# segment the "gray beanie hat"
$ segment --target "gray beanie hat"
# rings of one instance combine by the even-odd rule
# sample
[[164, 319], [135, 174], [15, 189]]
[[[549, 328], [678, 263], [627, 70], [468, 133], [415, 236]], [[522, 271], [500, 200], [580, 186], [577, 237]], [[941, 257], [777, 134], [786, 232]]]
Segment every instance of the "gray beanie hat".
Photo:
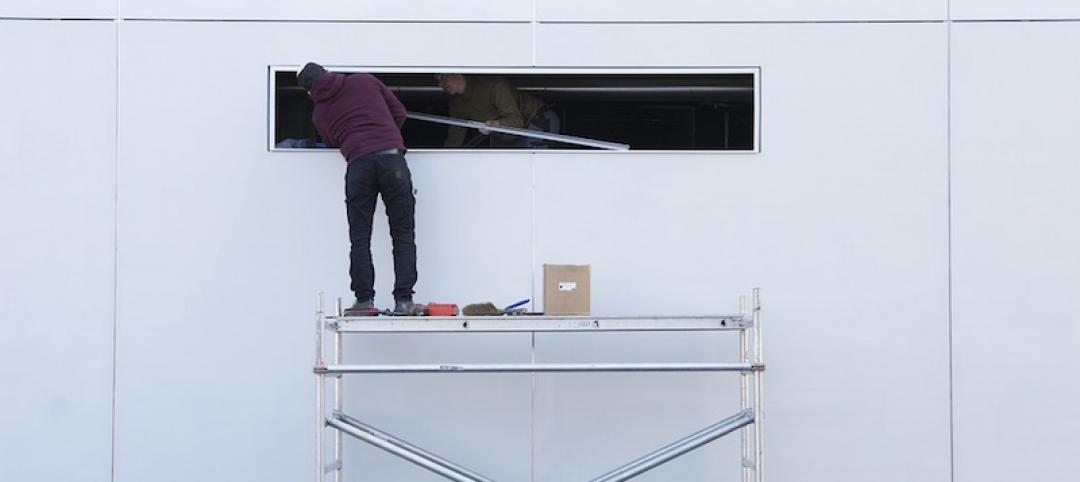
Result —
[[317, 80], [328, 72], [320, 65], [313, 62], [309, 62], [298, 72], [297, 77], [299, 85], [309, 92]]

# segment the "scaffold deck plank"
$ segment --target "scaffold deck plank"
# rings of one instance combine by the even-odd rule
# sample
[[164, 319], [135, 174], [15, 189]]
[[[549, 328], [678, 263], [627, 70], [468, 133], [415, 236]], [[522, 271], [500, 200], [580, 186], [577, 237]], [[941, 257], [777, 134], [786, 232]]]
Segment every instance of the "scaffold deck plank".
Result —
[[751, 328], [753, 323], [751, 318], [743, 315], [699, 315], [695, 316], [644, 316], [622, 317], [568, 316], [515, 316], [401, 317], [386, 316], [370, 317], [327, 317], [327, 328], [344, 333], [406, 333], [527, 332], [603, 332], [626, 331], [736, 331]]

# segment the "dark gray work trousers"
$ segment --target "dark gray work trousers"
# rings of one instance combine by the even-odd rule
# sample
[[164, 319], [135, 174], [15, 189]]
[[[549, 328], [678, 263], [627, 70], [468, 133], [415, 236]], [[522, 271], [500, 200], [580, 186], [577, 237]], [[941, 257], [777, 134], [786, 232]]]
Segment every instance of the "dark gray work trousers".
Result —
[[347, 213], [351, 246], [350, 253], [350, 266], [351, 288], [358, 300], [373, 300], [375, 294], [374, 285], [375, 273], [370, 249], [372, 229], [377, 197], [381, 195], [386, 209], [392, 241], [395, 275], [394, 294], [395, 300], [411, 299], [417, 279], [415, 233], [415, 200], [411, 174], [403, 155], [399, 153], [373, 153], [349, 161], [345, 178], [345, 186]]

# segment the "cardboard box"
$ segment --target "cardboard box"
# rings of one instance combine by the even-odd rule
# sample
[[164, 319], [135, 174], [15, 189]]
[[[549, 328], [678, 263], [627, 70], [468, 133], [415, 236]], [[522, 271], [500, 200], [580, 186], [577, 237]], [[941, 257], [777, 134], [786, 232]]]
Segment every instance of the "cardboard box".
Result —
[[544, 313], [548, 315], [590, 315], [590, 267], [586, 265], [552, 265], [544, 264]]

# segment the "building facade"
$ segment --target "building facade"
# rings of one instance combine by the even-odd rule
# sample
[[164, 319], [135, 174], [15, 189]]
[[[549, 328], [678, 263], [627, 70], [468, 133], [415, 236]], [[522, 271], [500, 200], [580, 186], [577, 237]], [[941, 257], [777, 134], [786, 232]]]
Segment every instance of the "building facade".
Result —
[[[313, 61], [353, 67], [526, 72], [532, 69], [757, 69], [759, 149], [751, 152], [417, 151], [408, 155], [418, 190], [419, 299], [511, 302], [540, 293], [543, 263], [591, 264], [594, 314], [736, 311], [736, 295], [763, 288], [767, 360], [766, 470], [772, 481], [989, 482], [1074, 479], [1080, 422], [1080, 253], [1080, 142], [1074, 132], [1080, 121], [1080, 3], [1064, 0], [825, 0], [622, 2], [611, 0], [410, 1], [9, 0], [0, 5], [0, 85], [9, 96], [0, 112], [0, 210], [4, 221], [0, 261], [0, 480], [109, 482], [219, 480], [300, 481], [314, 474], [312, 318], [315, 292], [348, 296], [342, 159], [332, 151], [276, 152], [267, 149], [271, 66]], [[511, 375], [371, 377], [348, 383], [352, 413], [498, 480], [558, 482], [587, 479], [735, 411], [737, 383], [717, 384], [713, 375]], [[388, 337], [349, 344], [359, 358], [406, 362], [528, 361], [534, 344], [540, 361], [713, 360], [733, 354], [724, 335], [511, 335]], [[739, 480], [737, 440], [723, 440], [641, 477], [650, 481]], [[348, 480], [425, 481], [436, 477], [360, 444], [349, 445]], [[380, 303], [388, 300], [391, 268], [385, 222], [374, 233]]]

